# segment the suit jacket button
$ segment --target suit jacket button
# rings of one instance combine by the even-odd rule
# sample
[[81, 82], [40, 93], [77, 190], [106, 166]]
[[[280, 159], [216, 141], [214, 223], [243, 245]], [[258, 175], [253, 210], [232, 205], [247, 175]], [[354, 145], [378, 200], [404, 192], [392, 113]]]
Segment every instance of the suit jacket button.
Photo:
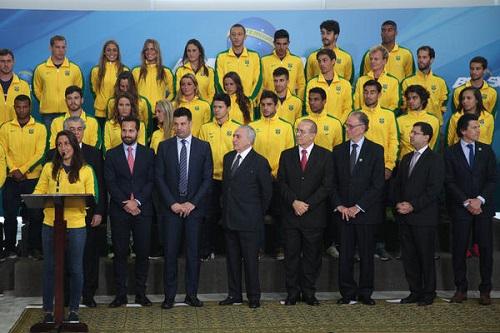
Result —
[[301, 177], [301, 180], [304, 180], [304, 177]]

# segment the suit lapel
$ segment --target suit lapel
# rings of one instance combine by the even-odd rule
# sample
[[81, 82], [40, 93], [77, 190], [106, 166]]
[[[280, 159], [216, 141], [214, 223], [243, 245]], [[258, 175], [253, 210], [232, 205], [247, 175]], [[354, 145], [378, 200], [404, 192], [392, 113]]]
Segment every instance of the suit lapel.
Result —
[[[317, 156], [317, 150], [316, 145], [314, 145], [307, 161], [306, 169], [304, 172], [304, 173], [315, 172], [315, 165], [316, 165], [318, 161]], [[302, 171], [301, 168], [300, 159], [298, 165], [300, 170]], [[296, 154], [295, 155], [298, 159], [298, 155]]]
[[[121, 144], [120, 147], [120, 159], [122, 159], [122, 162], [118, 164], [120, 164], [124, 166], [128, 174], [128, 175], [132, 176], [132, 174], [130, 171], [130, 169], [128, 163], [127, 154], [124, 149], [123, 146], [123, 144]], [[134, 161], [134, 167], [135, 169], [136, 160], [135, 158]], [[136, 152], [136, 159], [137, 157], [137, 150]]]
[[472, 172], [472, 169], [471, 169], [463, 150], [461, 144], [460, 140], [455, 146], [455, 155], [456, 155], [458, 160], [464, 165], [465, 169], [470, 170], [468, 171]]
[[[240, 164], [238, 168], [236, 170], [233, 176], [233, 178], [237, 176], [241, 171], [246, 169], [250, 164], [251, 163], [251, 159], [253, 158], [255, 153], [253, 149], [253, 147], [250, 151]], [[231, 160], [230, 163], [230, 169], [231, 169], [234, 162], [234, 157], [237, 155], [235, 154]]]
[[409, 172], [411, 161], [415, 152], [413, 153], [411, 158], [409, 159], [408, 164], [406, 170], [407, 177], [412, 178], [415, 174], [421, 164], [424, 163], [424, 162], [427, 157], [429, 153], [429, 148], [430, 150], [429, 146], [423, 153], [418, 160], [414, 166], [411, 174], [409, 174]]

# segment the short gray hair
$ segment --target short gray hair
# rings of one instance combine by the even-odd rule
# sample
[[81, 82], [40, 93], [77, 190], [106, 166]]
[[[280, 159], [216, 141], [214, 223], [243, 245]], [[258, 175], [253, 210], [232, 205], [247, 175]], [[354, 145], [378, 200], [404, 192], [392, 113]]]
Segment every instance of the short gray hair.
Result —
[[311, 133], [317, 134], [318, 129], [317, 125], [313, 120], [309, 119], [302, 119], [299, 124], [301, 123], [308, 124], [311, 128]]
[[65, 119], [63, 125], [64, 130], [69, 130], [69, 123], [72, 122], [78, 122], [84, 130], [86, 127], [86, 125], [82, 118], [81, 118], [77, 116], [72, 116]]
[[238, 128], [244, 130], [247, 132], [247, 135], [252, 145], [254, 144], [256, 136], [256, 132], [255, 131], [251, 126], [247, 125], [243, 125]]
[[367, 115], [364, 112], [360, 111], [354, 111], [349, 114], [349, 118], [351, 116], [355, 116], [361, 124], [365, 125], [365, 132], [368, 131], [369, 127], [369, 119]]

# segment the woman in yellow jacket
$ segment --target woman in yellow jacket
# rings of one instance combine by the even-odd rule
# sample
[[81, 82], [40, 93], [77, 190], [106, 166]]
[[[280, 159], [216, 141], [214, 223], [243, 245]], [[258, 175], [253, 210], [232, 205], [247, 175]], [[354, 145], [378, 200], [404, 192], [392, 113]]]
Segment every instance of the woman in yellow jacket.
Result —
[[155, 105], [158, 100], [165, 98], [172, 101], [175, 95], [174, 86], [174, 78], [170, 68], [163, 65], [161, 51], [159, 41], [152, 39], [147, 39], [144, 43], [141, 55], [142, 62], [140, 66], [134, 68], [132, 72], [140, 94], [146, 97], [151, 105]]
[[198, 135], [202, 125], [210, 121], [211, 117], [211, 107], [209, 103], [199, 97], [199, 88], [198, 83], [194, 74], [188, 73], [180, 79], [180, 89], [173, 107], [176, 109], [182, 107], [188, 108], [192, 114], [192, 125], [191, 132], [193, 136], [198, 137]]
[[230, 96], [231, 101], [231, 105], [229, 113], [229, 118], [241, 124], [247, 124], [255, 120], [255, 117], [252, 102], [244, 93], [242, 82], [240, 76], [235, 72], [229, 72], [224, 75], [223, 82], [225, 92]]
[[121, 61], [120, 49], [118, 43], [113, 40], [107, 40], [104, 45], [98, 64], [92, 68], [90, 82], [91, 80], [91, 89], [94, 96], [94, 107], [95, 113], [94, 115], [98, 121], [102, 131], [106, 120], [106, 109], [108, 100], [113, 96], [114, 88], [118, 75], [124, 71], [128, 71], [128, 69]]
[[203, 47], [199, 41], [195, 39], [190, 39], [186, 44], [182, 60], [182, 65], [178, 67], [175, 74], [176, 82], [176, 92], [178, 95], [180, 88], [180, 80], [185, 74], [190, 73], [195, 76], [199, 86], [199, 93], [201, 98], [210, 103], [211, 103], [215, 93], [215, 82], [214, 69], [205, 63], [205, 52]]
[[495, 120], [493, 115], [487, 111], [483, 104], [481, 92], [479, 89], [472, 87], [467, 87], [461, 91], [459, 97], [459, 104], [456, 112], [449, 119], [447, 130], [447, 143], [449, 147], [460, 140], [456, 132], [458, 119], [463, 115], [467, 113], [477, 115], [480, 128], [480, 132], [479, 141], [485, 144], [492, 144], [494, 131], [494, 124]]
[[153, 133], [151, 137], [150, 147], [156, 154], [160, 142], [164, 141], [172, 136], [173, 114], [174, 108], [171, 102], [165, 99], [164, 99], [157, 102], [155, 109], [155, 117], [157, 121], [158, 127]]
[[[104, 132], [104, 150], [106, 151], [119, 145], [122, 143], [121, 134], [121, 120], [126, 117], [132, 116], [138, 118], [137, 108], [133, 98], [130, 94], [125, 92], [126, 93], [121, 93], [115, 98], [115, 102], [112, 120], [106, 121]], [[138, 136], [138, 142], [144, 146], [146, 143], [146, 129], [145, 125], [141, 120]]]
[[138, 92], [134, 77], [132, 75], [129, 71], [125, 71], [118, 75], [115, 83], [113, 96], [108, 100], [106, 108], [106, 115], [108, 120], [111, 120], [113, 117], [113, 112], [115, 108], [116, 98], [119, 95], [124, 92], [128, 92], [133, 98], [135, 102], [138, 113], [139, 120], [145, 123], [146, 126], [150, 126], [152, 123], [152, 115], [151, 106], [148, 101], [144, 96], [138, 94]]
[[[51, 194], [55, 193], [74, 194], [91, 194], [98, 199], [98, 190], [96, 178], [93, 169], [85, 163], [77, 138], [71, 131], [60, 131], [56, 137], [56, 150], [52, 161], [46, 164], [43, 169], [33, 194]], [[83, 284], [83, 256], [86, 239], [86, 228], [85, 223], [86, 209], [83, 202], [81, 207], [66, 208], [64, 213], [67, 224], [67, 232], [66, 237], [68, 241], [66, 252], [69, 259], [70, 285], [69, 310], [68, 321], [79, 321], [78, 312]], [[53, 208], [44, 208], [44, 220], [42, 230], [42, 242], [44, 255], [43, 272], [43, 308], [45, 312], [44, 322], [53, 322], [54, 276], [54, 236], [53, 229], [55, 212]]]

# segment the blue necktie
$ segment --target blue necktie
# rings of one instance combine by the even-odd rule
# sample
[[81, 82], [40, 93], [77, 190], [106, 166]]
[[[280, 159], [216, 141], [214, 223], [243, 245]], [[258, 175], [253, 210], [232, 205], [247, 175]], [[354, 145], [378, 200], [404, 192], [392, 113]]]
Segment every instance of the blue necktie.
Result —
[[179, 184], [179, 194], [182, 196], [186, 196], [187, 194], [188, 177], [187, 176], [187, 154], [186, 141], [187, 140], [183, 139], [181, 140], [182, 146], [180, 156], [179, 167], [180, 171]]
[[474, 148], [473, 144], [467, 144], [467, 148], [469, 149], [469, 154], [468, 159], [470, 168], [472, 169], [474, 164]]

